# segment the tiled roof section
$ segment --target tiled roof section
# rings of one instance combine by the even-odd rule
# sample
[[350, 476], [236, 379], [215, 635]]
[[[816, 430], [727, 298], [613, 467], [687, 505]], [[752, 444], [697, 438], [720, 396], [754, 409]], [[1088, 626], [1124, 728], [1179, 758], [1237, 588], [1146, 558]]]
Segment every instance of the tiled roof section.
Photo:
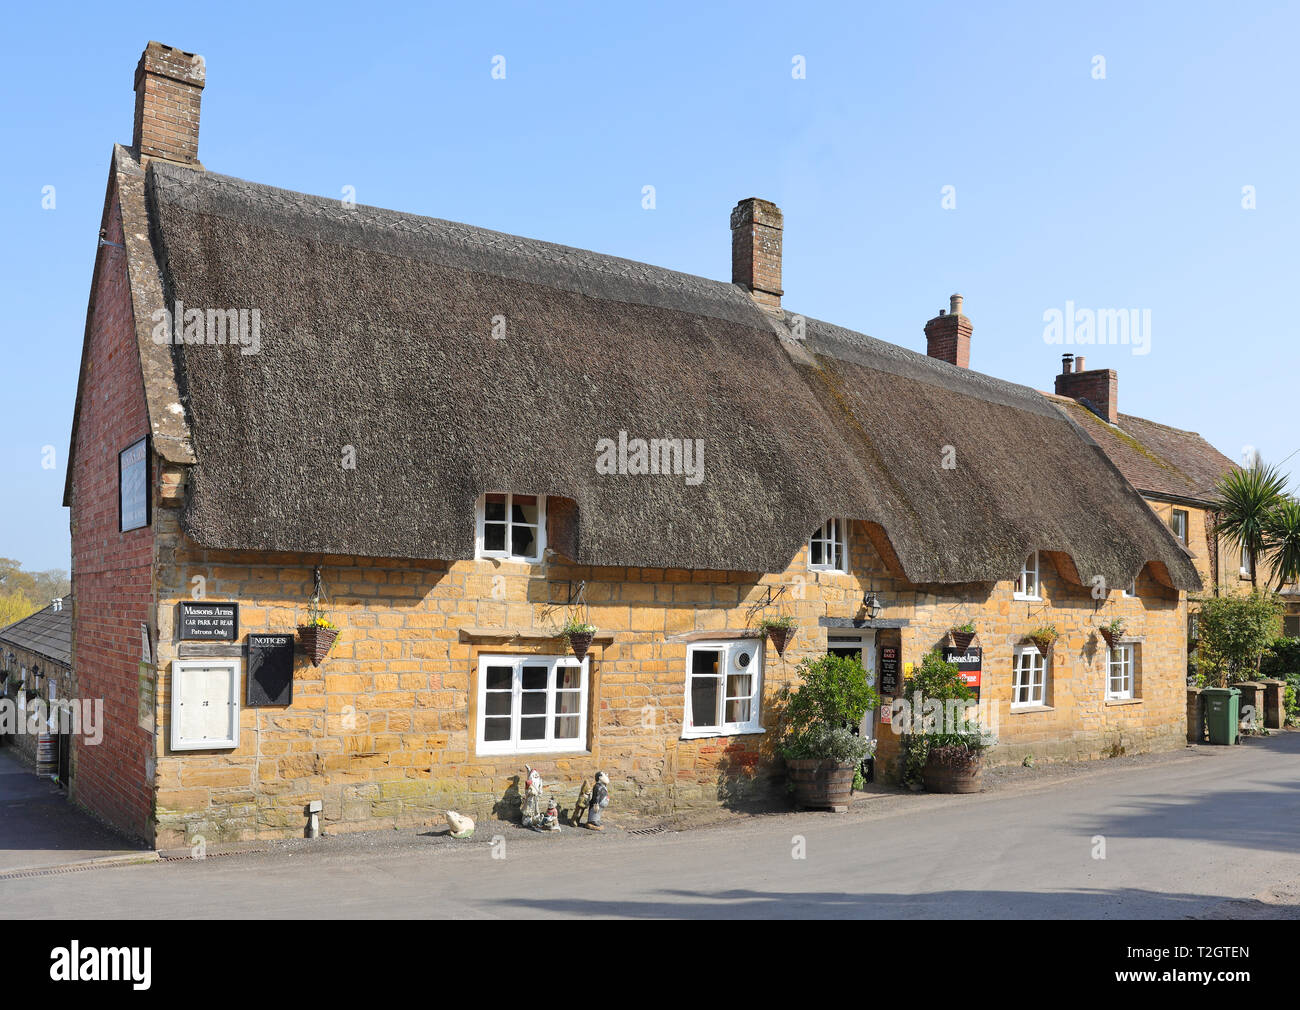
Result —
[[0, 647], [9, 646], [30, 651], [66, 666], [71, 663], [72, 596], [64, 597], [61, 609], [55, 610], [52, 604], [30, 616], [12, 624], [0, 630]]
[[1092, 437], [1133, 486], [1141, 492], [1208, 501], [1213, 497], [1215, 484], [1222, 474], [1236, 465], [1196, 433], [1174, 428], [1132, 415], [1119, 413], [1117, 426], [1109, 425], [1090, 410], [1072, 399], [1051, 394], [1044, 394], [1051, 400], [1062, 406]]

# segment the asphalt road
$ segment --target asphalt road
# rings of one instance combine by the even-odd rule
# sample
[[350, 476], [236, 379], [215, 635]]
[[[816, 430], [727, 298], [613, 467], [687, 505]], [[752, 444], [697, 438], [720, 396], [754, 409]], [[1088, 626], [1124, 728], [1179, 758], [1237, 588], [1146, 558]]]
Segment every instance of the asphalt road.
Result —
[[701, 829], [645, 836], [566, 829], [560, 836], [543, 836], [501, 823], [481, 824], [475, 839], [459, 843], [423, 829], [286, 844], [275, 850], [0, 881], [0, 917], [336, 917], [929, 918], [1300, 918], [1300, 733], [1284, 733], [1234, 748], [1192, 748], [1180, 754], [1035, 771], [975, 797], [888, 793], [867, 797], [846, 814], [794, 813], [744, 818]]

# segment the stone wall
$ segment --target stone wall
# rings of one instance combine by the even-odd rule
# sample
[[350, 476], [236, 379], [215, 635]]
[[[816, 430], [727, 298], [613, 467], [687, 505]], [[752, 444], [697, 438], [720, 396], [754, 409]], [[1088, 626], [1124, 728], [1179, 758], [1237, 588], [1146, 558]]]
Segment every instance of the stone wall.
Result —
[[[880, 632], [903, 645], [902, 661], [915, 663], [955, 622], [975, 619], [985, 648], [984, 691], [995, 700], [1004, 740], [997, 759], [1083, 757], [1183, 745], [1184, 606], [1176, 593], [1144, 578], [1139, 599], [1109, 601], [1099, 610], [1084, 587], [1070, 587], [1044, 563], [1045, 603], [1012, 602], [1010, 583], [959, 587], [913, 587], [891, 573], [862, 523], [851, 526], [852, 575], [809, 571], [804, 551], [784, 573], [758, 576], [723, 572], [605, 568], [482, 561], [432, 563], [205, 553], [185, 539], [171, 510], [157, 512], [159, 682], [157, 725], [167, 727], [171, 663], [177, 656], [175, 608], [202, 575], [208, 600], [239, 600], [242, 637], [247, 632], [290, 632], [305, 618], [314, 564], [321, 563], [331, 611], [342, 635], [319, 669], [298, 657], [291, 707], [242, 709], [240, 745], [235, 751], [170, 752], [165, 729], [157, 738], [157, 845], [301, 834], [306, 803], [321, 799], [325, 828], [335, 831], [427, 823], [449, 807], [486, 819], [515, 816], [524, 762], [537, 767], [564, 807], [599, 767], [610, 773], [614, 807], [650, 815], [780, 793], [782, 775], [770, 733], [683, 740], [686, 651], [692, 640], [741, 634], [760, 614], [793, 613], [801, 628], [782, 661], [769, 645], [762, 665], [766, 721], [774, 693], [793, 678], [798, 660], [825, 652], [828, 632], [820, 618], [863, 618], [862, 593], [874, 589], [886, 606], [881, 618], [910, 619], [903, 631]], [[499, 757], [476, 754], [478, 656], [487, 653], [563, 655], [565, 648], [550, 635], [564, 620], [570, 582], [585, 581], [586, 616], [605, 635], [591, 647], [587, 753]], [[1052, 706], [1039, 712], [1010, 715], [1011, 650], [1020, 635], [1050, 618], [1064, 633], [1052, 666]], [[1130, 616], [1142, 649], [1140, 701], [1120, 706], [1104, 703], [1104, 669], [1094, 625], [1118, 613]], [[897, 744], [882, 736], [882, 756]]]

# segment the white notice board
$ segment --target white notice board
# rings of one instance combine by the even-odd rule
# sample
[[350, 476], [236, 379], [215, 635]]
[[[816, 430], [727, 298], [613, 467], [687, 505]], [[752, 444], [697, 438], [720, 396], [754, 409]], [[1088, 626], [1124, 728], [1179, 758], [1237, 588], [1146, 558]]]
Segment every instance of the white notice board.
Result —
[[172, 664], [171, 707], [171, 750], [227, 749], [238, 747], [239, 711], [239, 694], [242, 660], [221, 658], [174, 660]]

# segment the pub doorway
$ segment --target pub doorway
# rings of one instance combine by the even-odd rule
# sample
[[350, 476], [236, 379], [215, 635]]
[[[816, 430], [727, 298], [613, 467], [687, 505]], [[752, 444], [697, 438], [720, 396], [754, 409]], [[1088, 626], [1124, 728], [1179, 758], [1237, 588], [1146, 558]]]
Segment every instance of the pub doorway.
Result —
[[[876, 684], [876, 644], [874, 630], [850, 634], [828, 634], [827, 654], [854, 659], [862, 663], [868, 683], [874, 688]], [[876, 735], [878, 711], [869, 708], [857, 730], [858, 734], [874, 739]], [[863, 762], [862, 771], [867, 781], [873, 780], [874, 758], [868, 758]]]

